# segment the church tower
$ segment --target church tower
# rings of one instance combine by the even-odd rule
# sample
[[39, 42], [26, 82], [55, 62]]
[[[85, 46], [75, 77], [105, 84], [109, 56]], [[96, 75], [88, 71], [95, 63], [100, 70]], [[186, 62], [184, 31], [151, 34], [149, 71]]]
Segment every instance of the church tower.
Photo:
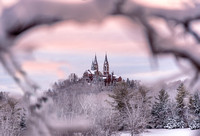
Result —
[[94, 65], [94, 61], [92, 60], [91, 70], [95, 70]]
[[92, 60], [92, 63], [91, 70], [98, 71], [98, 64], [96, 55], [95, 53], [95, 58], [93, 62]]
[[107, 76], [109, 75], [109, 65], [107, 57], [107, 53], [105, 56], [105, 57], [103, 69], [103, 74]]

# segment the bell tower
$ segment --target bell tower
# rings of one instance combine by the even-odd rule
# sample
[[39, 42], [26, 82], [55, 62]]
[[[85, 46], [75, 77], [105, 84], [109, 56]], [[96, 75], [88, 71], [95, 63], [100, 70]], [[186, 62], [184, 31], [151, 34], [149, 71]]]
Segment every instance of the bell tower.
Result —
[[92, 70], [96, 69], [94, 67], [94, 61], [92, 60], [91, 70]]
[[96, 55], [95, 53], [95, 58], [93, 62], [92, 60], [92, 63], [91, 70], [98, 71], [98, 64]]
[[109, 74], [109, 65], [107, 57], [107, 53], [105, 56], [105, 57], [103, 69], [103, 74], [108, 76]]

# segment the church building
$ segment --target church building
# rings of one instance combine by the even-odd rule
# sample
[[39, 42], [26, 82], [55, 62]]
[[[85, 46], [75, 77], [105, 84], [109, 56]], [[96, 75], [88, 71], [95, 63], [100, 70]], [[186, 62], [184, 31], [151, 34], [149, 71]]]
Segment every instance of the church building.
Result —
[[118, 76], [113, 73], [115, 72], [110, 73], [109, 64], [107, 56], [107, 55], [106, 53], [105, 58], [103, 66], [103, 72], [100, 72], [99, 69], [98, 63], [96, 55], [95, 56], [94, 60], [92, 62], [91, 69], [86, 70], [83, 75], [83, 79], [84, 79], [89, 82], [96, 82], [103, 81], [105, 85], [105, 86], [117, 83], [118, 82], [122, 81], [122, 80], [121, 76]]

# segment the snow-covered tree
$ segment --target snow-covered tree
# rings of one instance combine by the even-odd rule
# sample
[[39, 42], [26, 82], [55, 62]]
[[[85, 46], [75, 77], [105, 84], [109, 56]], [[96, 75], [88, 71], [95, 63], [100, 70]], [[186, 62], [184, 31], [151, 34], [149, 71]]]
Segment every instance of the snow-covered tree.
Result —
[[170, 110], [169, 107], [169, 96], [167, 92], [163, 89], [162, 88], [159, 92], [159, 93], [158, 97], [155, 98], [156, 100], [154, 104], [153, 105], [151, 113], [152, 115], [152, 123], [154, 128], [164, 128], [165, 125], [166, 127], [168, 117], [169, 115]]
[[145, 86], [140, 86], [138, 89], [136, 100], [139, 102], [137, 103], [141, 103], [141, 114], [140, 116], [145, 119], [146, 125], [144, 125], [145, 128], [148, 127], [149, 123], [150, 122], [152, 117], [151, 117], [152, 101], [152, 97], [150, 93], [150, 89], [149, 91]]
[[77, 82], [79, 78], [78, 77], [75, 73], [71, 73], [68, 78], [70, 82]]
[[186, 101], [188, 94], [188, 93], [183, 83], [181, 83], [177, 89], [177, 95], [175, 99], [177, 101], [173, 102], [173, 101], [169, 103], [169, 110], [164, 128], [170, 129], [179, 128], [184, 128], [188, 127], [188, 103]]
[[125, 83], [120, 83], [122, 84], [118, 84], [114, 89], [112, 94], [109, 94], [110, 97], [113, 98], [114, 102], [111, 102], [111, 106], [115, 109], [113, 110], [119, 110], [117, 111], [121, 112], [125, 111], [126, 107], [126, 104], [130, 102], [129, 101], [132, 97], [133, 96], [133, 92], [130, 91]]
[[127, 116], [127, 109], [131, 109], [130, 103], [129, 103], [133, 96], [133, 91], [129, 89], [126, 83], [120, 83], [122, 84], [118, 84], [114, 89], [111, 95], [110, 93], [109, 96], [110, 97], [114, 100], [108, 103], [110, 103], [110, 104], [113, 108], [113, 110], [117, 111], [116, 117], [116, 121], [118, 124], [119, 130], [122, 129], [122, 130], [126, 128], [127, 124], [126, 120]]
[[26, 125], [26, 121], [24, 120], [26, 116], [25, 111], [23, 109], [22, 105], [20, 105], [19, 101], [16, 100], [12, 98], [8, 97], [9, 96], [5, 93], [2, 93], [1, 91], [0, 106], [0, 135], [5, 136], [15, 135], [18, 136], [22, 135], [24, 128], [25, 130]]
[[[98, 84], [90, 84], [83, 82], [69, 82], [68, 80], [64, 80], [62, 84], [57, 84], [57, 87], [53, 86], [53, 89], [49, 89], [47, 93], [48, 96], [52, 98], [54, 103], [52, 109], [56, 111], [58, 117], [63, 120], [65, 121], [69, 121], [74, 119], [75, 118], [79, 117], [84, 118], [90, 120], [90, 123], [93, 127], [89, 130], [88, 131], [79, 133], [79, 135], [89, 136], [93, 135], [97, 136], [101, 136], [103, 135], [108, 136], [116, 130], [116, 124], [114, 118], [114, 112], [116, 111], [113, 111], [111, 106], [106, 102], [105, 101], [110, 98], [107, 93], [111, 93], [110, 90], [110, 86], [105, 86], [101, 88], [100, 89]], [[57, 132], [56, 134], [58, 135], [61, 133]], [[64, 82], [64, 86], [62, 85]], [[73, 135], [73, 133], [70, 134]], [[62, 87], [59, 86], [61, 85]]]
[[138, 134], [144, 131], [144, 130], [149, 124], [151, 117], [150, 111], [151, 107], [151, 98], [153, 98], [149, 95], [149, 91], [145, 89], [147, 88], [141, 87], [138, 88], [140, 89], [133, 90], [130, 86], [130, 89], [126, 84], [122, 83], [115, 88], [112, 95], [108, 95], [114, 100], [111, 102], [110, 103], [111, 105], [116, 112], [115, 115], [115, 119], [117, 123], [118, 127], [118, 130], [127, 130], [131, 132], [131, 135]]
[[168, 129], [172, 129], [179, 128], [177, 120], [176, 107], [176, 102], [172, 101], [169, 101], [168, 108], [169, 106], [169, 110], [168, 115], [166, 119], [166, 122], [164, 128]]
[[187, 106], [185, 101], [184, 101], [188, 93], [183, 83], [181, 83], [177, 89], [176, 104], [176, 111], [177, 117], [178, 127], [180, 128], [184, 128], [188, 127], [188, 124], [186, 114], [187, 107], [185, 106]]
[[[109, 136], [114, 132], [116, 131], [116, 126], [117, 126], [114, 119], [114, 112], [116, 111], [113, 111], [111, 106], [104, 100], [107, 100], [109, 98], [107, 94], [108, 93], [102, 92], [101, 93], [95, 94], [83, 94], [80, 96], [79, 97], [78, 102], [79, 100], [81, 104], [81, 108], [80, 108], [82, 116], [84, 116], [90, 120], [93, 127], [87, 132], [83, 134], [86, 136], [94, 136], [92, 135], [99, 136]], [[105, 97], [98, 97], [102, 95]]]
[[190, 96], [189, 103], [189, 107], [188, 105], [189, 109], [190, 116], [189, 119], [189, 127], [192, 129], [200, 129], [200, 100], [199, 93], [197, 92], [195, 92], [193, 96]]
[[189, 105], [190, 111], [199, 118], [200, 118], [200, 99], [198, 91], [197, 93], [196, 91], [191, 99], [190, 97]]
[[150, 108], [151, 110], [151, 98], [153, 98], [149, 95], [149, 91], [147, 90], [143, 87], [139, 87], [139, 90], [135, 91], [133, 96], [131, 100], [130, 98], [129, 105], [130, 103], [130, 109], [127, 104], [127, 107], [126, 105], [128, 118], [126, 118], [127, 120], [126, 119], [128, 126], [127, 124], [127, 129], [131, 132], [131, 136], [136, 135], [143, 132], [150, 124], [149, 123], [151, 119]]

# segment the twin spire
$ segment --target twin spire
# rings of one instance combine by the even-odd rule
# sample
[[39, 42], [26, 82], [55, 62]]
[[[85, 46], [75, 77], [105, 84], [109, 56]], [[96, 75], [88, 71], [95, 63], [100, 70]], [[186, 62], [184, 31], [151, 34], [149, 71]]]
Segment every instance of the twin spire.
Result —
[[96, 55], [95, 53], [95, 57], [94, 61], [92, 61], [91, 71], [92, 70], [94, 70], [98, 71], [98, 64]]
[[[103, 75], [109, 75], [109, 62], [108, 64], [107, 54], [105, 54], [105, 58], [103, 68]], [[98, 67], [98, 63], [97, 58], [95, 53], [95, 58], [92, 62], [91, 70], [95, 71], [99, 71]]]
[[107, 52], [105, 55], [105, 59], [104, 63], [105, 61], [108, 62], [107, 56]]
[[96, 54], [95, 53], [95, 57], [92, 61], [91, 70], [88, 70], [84, 72], [83, 77], [87, 82], [88, 80], [88, 83], [100, 83], [102, 81], [104, 82], [105, 86], [113, 84], [116, 84], [117, 82], [121, 82], [122, 80], [121, 76], [114, 75], [114, 73], [113, 71], [110, 75], [109, 70], [109, 64], [107, 54], [105, 54], [105, 57], [103, 67], [103, 72], [99, 71], [98, 63]]
[[105, 75], [109, 75], [109, 65], [107, 57], [107, 53], [105, 56], [105, 57], [103, 69], [103, 74]]

